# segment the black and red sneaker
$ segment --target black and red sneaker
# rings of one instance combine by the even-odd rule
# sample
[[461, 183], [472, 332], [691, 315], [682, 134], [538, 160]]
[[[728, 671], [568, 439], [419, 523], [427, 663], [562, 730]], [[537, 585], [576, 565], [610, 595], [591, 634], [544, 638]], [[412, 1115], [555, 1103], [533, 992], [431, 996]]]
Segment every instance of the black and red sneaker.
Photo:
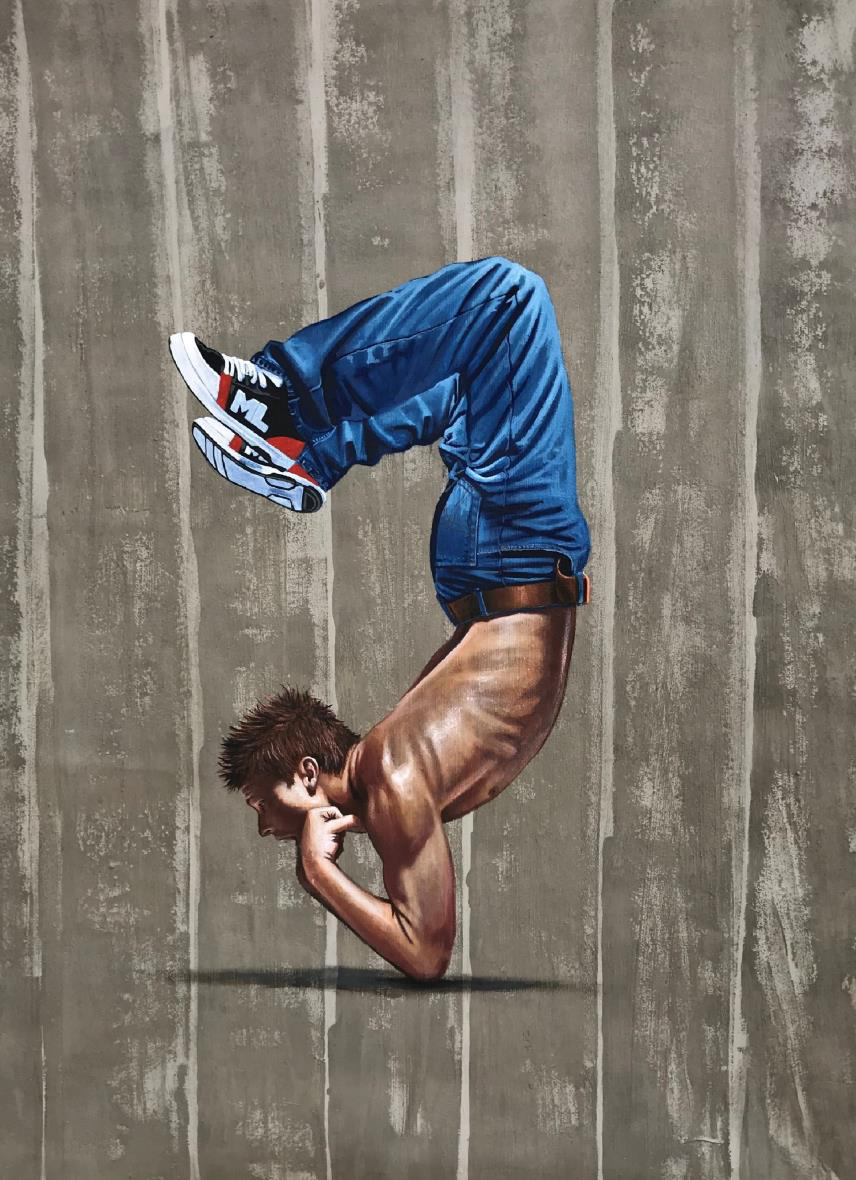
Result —
[[262, 496], [276, 504], [297, 512], [308, 513], [321, 509], [327, 495], [310, 476], [296, 463], [287, 472], [271, 463], [269, 457], [263, 450], [248, 443], [221, 422], [211, 416], [195, 420], [192, 427], [192, 438], [213, 469], [231, 483]]
[[294, 465], [305, 445], [297, 433], [280, 377], [247, 360], [224, 354], [206, 345], [189, 331], [171, 335], [169, 342], [170, 352], [181, 375], [193, 394], [217, 420], [252, 446], [261, 447], [270, 465], [288, 472]]

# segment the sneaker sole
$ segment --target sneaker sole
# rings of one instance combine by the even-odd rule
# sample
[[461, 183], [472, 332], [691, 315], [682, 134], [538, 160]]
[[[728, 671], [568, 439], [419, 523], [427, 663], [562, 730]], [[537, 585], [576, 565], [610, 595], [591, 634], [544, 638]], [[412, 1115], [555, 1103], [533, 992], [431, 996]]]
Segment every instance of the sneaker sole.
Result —
[[219, 377], [206, 363], [196, 347], [194, 333], [182, 332], [169, 336], [169, 347], [172, 358], [183, 380], [194, 395], [214, 418], [229, 429], [231, 434], [237, 434], [247, 442], [264, 450], [276, 466], [287, 472], [296, 461], [268, 443], [265, 438], [239, 419], [233, 416], [218, 403]]
[[279, 506], [301, 513], [316, 512], [323, 506], [326, 496], [322, 490], [294, 475], [290, 475], [278, 468], [254, 461], [232, 450], [229, 444], [235, 432], [216, 419], [210, 417], [196, 420], [192, 427], [193, 440], [212, 468], [229, 482], [268, 499]]

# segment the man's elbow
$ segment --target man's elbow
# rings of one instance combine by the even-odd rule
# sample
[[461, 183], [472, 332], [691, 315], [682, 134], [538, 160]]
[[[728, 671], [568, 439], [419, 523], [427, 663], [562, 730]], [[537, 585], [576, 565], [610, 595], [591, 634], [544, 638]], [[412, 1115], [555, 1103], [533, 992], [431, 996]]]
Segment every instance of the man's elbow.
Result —
[[418, 951], [402, 969], [407, 976], [417, 982], [429, 983], [440, 980], [445, 974], [448, 969], [452, 954], [453, 942], [444, 940], [421, 946]]

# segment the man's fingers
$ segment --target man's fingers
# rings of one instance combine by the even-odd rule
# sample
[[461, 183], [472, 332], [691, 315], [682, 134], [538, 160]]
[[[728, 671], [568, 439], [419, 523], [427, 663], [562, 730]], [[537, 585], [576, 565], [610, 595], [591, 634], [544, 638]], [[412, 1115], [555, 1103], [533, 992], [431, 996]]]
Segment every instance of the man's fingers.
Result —
[[353, 815], [338, 816], [340, 817], [330, 820], [325, 826], [325, 831], [333, 833], [343, 833], [359, 825], [360, 822], [357, 816]]

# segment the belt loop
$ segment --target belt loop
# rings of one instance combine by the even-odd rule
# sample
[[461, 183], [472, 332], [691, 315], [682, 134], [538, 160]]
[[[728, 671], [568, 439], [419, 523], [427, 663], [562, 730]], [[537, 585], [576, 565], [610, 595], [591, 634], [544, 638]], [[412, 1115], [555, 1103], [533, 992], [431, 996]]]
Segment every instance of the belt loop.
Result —
[[554, 576], [555, 580], [556, 602], [565, 605], [574, 605], [579, 602], [580, 594], [580, 583], [579, 576], [575, 573], [572, 560], [564, 555], [559, 555], [556, 562]]
[[587, 573], [583, 572], [575, 575], [578, 587], [578, 593], [576, 602], [579, 606], [590, 603], [590, 582]]
[[453, 625], [458, 626], [460, 625], [459, 621], [452, 612], [447, 602], [438, 597], [438, 601], [440, 606], [447, 618]]
[[478, 617], [484, 617], [489, 614], [489, 612], [485, 603], [481, 588], [477, 588], [474, 592], [478, 606]]

